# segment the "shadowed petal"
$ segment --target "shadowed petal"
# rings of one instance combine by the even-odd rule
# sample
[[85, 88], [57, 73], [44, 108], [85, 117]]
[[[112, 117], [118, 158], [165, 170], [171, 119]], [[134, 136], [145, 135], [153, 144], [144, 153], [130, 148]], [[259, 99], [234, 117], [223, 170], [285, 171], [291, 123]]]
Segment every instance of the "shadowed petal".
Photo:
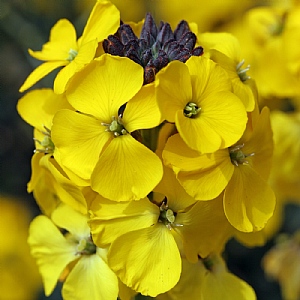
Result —
[[137, 141], [130, 135], [124, 135], [113, 139], [101, 155], [91, 177], [91, 185], [93, 189], [106, 198], [116, 201], [123, 201], [138, 200], [147, 196], [158, 183], [162, 177], [162, 164], [159, 158], [153, 152]]
[[181, 257], [177, 245], [171, 232], [163, 225], [158, 224], [151, 227], [130, 232], [121, 236], [112, 243], [108, 255], [108, 262], [110, 266], [116, 273], [123, 283], [140, 293], [154, 297], [161, 293], [168, 291], [177, 283], [180, 277], [181, 269]]

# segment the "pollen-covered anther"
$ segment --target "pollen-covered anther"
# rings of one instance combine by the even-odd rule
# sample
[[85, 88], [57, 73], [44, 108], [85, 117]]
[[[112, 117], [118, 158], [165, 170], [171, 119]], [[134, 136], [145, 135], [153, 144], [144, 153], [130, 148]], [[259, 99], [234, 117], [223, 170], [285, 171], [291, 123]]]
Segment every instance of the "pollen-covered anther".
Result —
[[201, 107], [198, 107], [196, 103], [190, 102], [185, 106], [185, 107], [183, 112], [185, 116], [189, 118], [193, 118], [197, 116], [200, 112], [201, 111]]
[[69, 55], [67, 59], [66, 60], [70, 61], [70, 62], [74, 60], [75, 56], [76, 57], [78, 53], [79, 52], [71, 48], [68, 53]]
[[102, 121], [101, 125], [108, 127], [105, 130], [105, 131], [114, 133], [113, 134], [115, 138], [119, 136], [128, 134], [129, 132], [126, 130], [122, 121], [122, 115], [119, 115], [117, 119], [115, 116], [112, 116], [112, 122], [110, 123], [103, 123]]
[[245, 62], [244, 58], [242, 61], [237, 64], [236, 69], [237, 73], [239, 76], [241, 81], [243, 81], [243, 82], [251, 78], [251, 77], [247, 75], [247, 73], [250, 69], [250, 65], [248, 65], [244, 68], [242, 68], [242, 67]]
[[249, 164], [247, 157], [250, 157], [255, 155], [255, 153], [246, 154], [241, 150], [244, 146], [244, 144], [240, 144], [242, 145], [238, 145], [229, 148], [229, 152], [231, 160], [231, 161], [235, 166], [239, 166], [241, 164], [245, 165]]
[[44, 148], [39, 148], [34, 150], [34, 153], [39, 152], [47, 154], [52, 153], [54, 152], [54, 148], [55, 148], [53, 141], [51, 139], [51, 130], [44, 125], [43, 128], [44, 126], [45, 131], [41, 131], [41, 132], [44, 136], [42, 141], [39, 140], [35, 138], [33, 138], [34, 141], [43, 147]]

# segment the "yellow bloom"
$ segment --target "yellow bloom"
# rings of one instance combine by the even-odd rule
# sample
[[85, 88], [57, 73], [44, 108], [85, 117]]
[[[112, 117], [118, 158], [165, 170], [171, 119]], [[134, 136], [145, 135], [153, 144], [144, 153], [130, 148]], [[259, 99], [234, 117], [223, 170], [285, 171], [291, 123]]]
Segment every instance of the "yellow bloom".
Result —
[[138, 206], [134, 201], [117, 203], [98, 197], [91, 205], [92, 216], [89, 222], [94, 242], [99, 246], [106, 246], [111, 244], [108, 256], [108, 262], [110, 266], [116, 273], [120, 280], [134, 290], [145, 295], [155, 296], [172, 288], [178, 282], [181, 272], [181, 254], [192, 261], [197, 261], [199, 254], [205, 256], [214, 251], [221, 251], [230, 235], [230, 227], [223, 212], [221, 199], [217, 199], [210, 202], [197, 202], [187, 194], [178, 183], [171, 169], [166, 169], [162, 180], [159, 185], [155, 188], [152, 203], [146, 198], [139, 201]]
[[[106, 262], [106, 250], [96, 247], [92, 242], [86, 216], [76, 212], [66, 205], [58, 207], [52, 214], [52, 220], [45, 216], [39, 216], [34, 219], [30, 226], [28, 242], [31, 248], [31, 252], [36, 261], [43, 279], [46, 297], [50, 295], [64, 271], [67, 267], [67, 277], [63, 285], [62, 292], [63, 298], [67, 300], [83, 299], [108, 300], [116, 300], [118, 293], [118, 281], [116, 276], [108, 266]], [[64, 236], [58, 228], [60, 228], [68, 231]]]
[[109, 2], [105, 1], [97, 1], [92, 11], [84, 29], [82, 36], [76, 41], [76, 32], [74, 27], [68, 20], [64, 19], [59, 20], [52, 28], [49, 41], [43, 46], [42, 51], [33, 51], [29, 49], [30, 55], [37, 59], [41, 60], [45, 62], [36, 68], [28, 77], [21, 87], [19, 91], [23, 92], [28, 89], [45, 76], [55, 69], [60, 67], [64, 67], [58, 74], [54, 82], [54, 91], [59, 94], [65, 91], [67, 83], [71, 77], [88, 63], [93, 60], [99, 43], [110, 34], [112, 34], [117, 30], [120, 21], [119, 12], [116, 7]]
[[273, 111], [271, 114], [272, 127], [274, 134], [274, 156], [270, 181], [276, 193], [282, 201], [286, 201], [288, 199], [300, 200], [300, 191], [299, 187], [300, 183], [300, 160], [299, 162], [300, 146], [299, 136], [300, 132], [300, 114], [297, 112], [288, 114], [278, 111]]
[[30, 250], [27, 241], [28, 229], [31, 217], [31, 213], [26, 206], [26, 202], [25, 199], [17, 199], [0, 195], [0, 206], [1, 210], [0, 229], [1, 242], [0, 245], [0, 287], [1, 299], [14, 300], [20, 299], [25, 300], [38, 300], [38, 294], [42, 284], [35, 262], [30, 254]]
[[91, 187], [106, 198], [117, 201], [137, 200], [146, 196], [160, 180], [162, 176], [162, 165], [160, 160], [154, 153], [139, 142], [139, 129], [151, 128], [160, 124], [161, 116], [154, 97], [154, 85], [148, 85], [141, 88], [143, 83], [143, 68], [127, 58], [115, 57], [108, 55], [103, 55], [100, 59], [95, 60], [75, 76], [71, 82], [67, 94], [68, 101], [74, 106], [78, 112], [63, 109], [54, 116], [52, 132], [53, 140], [61, 155], [61, 160], [63, 165], [85, 180], [91, 180]]
[[187, 147], [177, 134], [168, 139], [168, 142], [163, 153], [163, 157], [166, 164], [171, 166], [176, 174], [179, 181], [189, 194], [199, 200], [208, 200], [214, 198], [224, 190], [224, 211], [229, 221], [236, 229], [246, 232], [261, 230], [273, 213], [275, 205], [275, 197], [273, 192], [266, 181], [269, 175], [273, 148], [272, 135], [269, 117], [269, 110], [265, 107], [257, 119], [255, 113], [252, 113], [248, 123], [247, 129], [241, 139], [234, 145], [228, 149], [222, 149], [212, 154], [199, 155], [196, 151], [193, 151]]
[[204, 33], [199, 35], [199, 42], [203, 47], [206, 54], [214, 61], [218, 64], [225, 69], [232, 83], [233, 93], [239, 97], [245, 107], [246, 111], [253, 111], [255, 104], [255, 100], [253, 88], [254, 82], [247, 73], [250, 69], [250, 65], [244, 66], [244, 59], [241, 59], [241, 51], [239, 41], [232, 35], [228, 33]]
[[66, 168], [62, 169], [60, 165], [60, 155], [52, 140], [51, 133], [53, 116], [59, 109], [66, 108], [72, 109], [64, 94], [58, 95], [54, 93], [52, 89], [41, 89], [35, 90], [29, 92], [20, 99], [17, 105], [17, 109], [22, 118], [34, 128], [34, 139], [36, 148], [31, 160], [32, 172], [30, 181], [28, 184], [28, 192], [32, 192], [42, 211], [47, 215], [56, 207], [57, 201], [61, 200], [82, 213], [86, 213], [86, 202], [78, 185], [88, 185], [82, 180]]
[[245, 282], [229, 272], [228, 271], [223, 260], [220, 255], [211, 255], [193, 264], [189, 263], [187, 260], [183, 259], [183, 271], [179, 282], [174, 288], [165, 294], [157, 296], [157, 300], [170, 300], [193, 299], [205, 300], [209, 299], [220, 300], [255, 300], [256, 298], [254, 290]]
[[299, 253], [300, 255], [299, 231], [297, 231], [292, 237], [288, 237], [283, 235], [278, 239], [278, 243], [264, 256], [263, 261], [263, 267], [266, 273], [269, 277], [274, 279], [278, 281], [281, 287], [283, 299], [288, 300], [295, 300], [299, 299], [300, 295], [300, 287], [299, 283], [300, 275], [299, 270], [300, 264]]
[[191, 57], [185, 64], [176, 61], [172, 62], [165, 68], [158, 73], [156, 77], [158, 81], [157, 92], [157, 100], [161, 110], [164, 119], [175, 124], [180, 135], [185, 142], [189, 147], [202, 153], [211, 153], [217, 150], [230, 146], [240, 138], [245, 128], [247, 120], [246, 111], [240, 99], [231, 92], [231, 84], [226, 71], [209, 59], [202, 57]]
[[299, 11], [293, 9], [290, 11], [285, 8], [271, 7], [263, 7], [250, 10], [247, 18], [248, 30], [252, 38], [252, 42], [255, 46], [254, 51], [257, 52], [251, 64], [251, 75], [256, 81], [260, 96], [265, 97], [293, 97], [299, 94], [299, 79], [296, 70], [299, 69], [299, 62], [297, 61], [299, 54], [295, 46], [299, 37], [299, 31], [297, 27], [299, 16]]

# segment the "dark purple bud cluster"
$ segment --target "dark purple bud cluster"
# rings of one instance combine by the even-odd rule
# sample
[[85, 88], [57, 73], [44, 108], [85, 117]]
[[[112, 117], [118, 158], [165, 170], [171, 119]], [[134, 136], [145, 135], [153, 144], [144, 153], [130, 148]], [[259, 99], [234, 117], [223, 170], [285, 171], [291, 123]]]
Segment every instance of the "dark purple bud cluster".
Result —
[[103, 43], [104, 52], [117, 56], [127, 57], [139, 64], [144, 68], [144, 84], [146, 84], [154, 81], [156, 73], [168, 64], [170, 61], [177, 60], [184, 62], [186, 62], [190, 56], [201, 56], [203, 53], [203, 48], [199, 46], [195, 48], [196, 40], [196, 36], [190, 29], [186, 21], [181, 21], [173, 32], [169, 24], [163, 22], [157, 27], [152, 16], [148, 13], [146, 16], [139, 39], [134, 33], [131, 27], [127, 24], [121, 24], [116, 34], [109, 36]]

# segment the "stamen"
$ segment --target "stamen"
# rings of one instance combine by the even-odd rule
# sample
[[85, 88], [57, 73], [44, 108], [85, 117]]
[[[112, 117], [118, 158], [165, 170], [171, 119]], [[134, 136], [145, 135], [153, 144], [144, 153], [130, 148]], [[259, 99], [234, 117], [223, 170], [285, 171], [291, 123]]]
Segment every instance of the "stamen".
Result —
[[183, 113], [185, 117], [192, 118], [196, 117], [201, 110], [201, 107], [198, 107], [196, 103], [190, 102], [185, 106]]
[[159, 222], [163, 223], [169, 230], [172, 230], [173, 227], [180, 227], [184, 225], [176, 223], [175, 224], [176, 213], [175, 213], [170, 209], [168, 207], [167, 203], [167, 199], [165, 198], [163, 202], [161, 204], [159, 208], [160, 208], [160, 213], [161, 211], [159, 218]]
[[107, 132], [112, 132], [114, 136], [115, 137], [119, 137], [117, 136], [129, 134], [130, 133], [126, 130], [122, 121], [122, 115], [120, 114], [117, 119], [115, 116], [112, 116], [112, 122], [110, 123], [106, 123], [102, 122], [101, 125], [108, 127], [104, 130]]
[[243, 59], [242, 61], [237, 64], [236, 69], [237, 73], [239, 76], [241, 81], [243, 81], [243, 82], [251, 78], [251, 77], [246, 74], [250, 69], [250, 65], [248, 65], [244, 68], [242, 70], [243, 63], [244, 65], [245, 60]]
[[44, 125], [43, 128], [44, 126], [45, 131], [40, 131], [44, 136], [42, 141], [39, 140], [35, 138], [33, 138], [34, 141], [43, 147], [44, 148], [38, 149], [38, 148], [34, 150], [34, 153], [41, 152], [39, 153], [49, 154], [54, 152], [54, 148], [55, 148], [53, 141], [51, 139], [51, 130]]
[[82, 255], [90, 255], [95, 254], [97, 249], [96, 245], [95, 245], [90, 237], [86, 239], [85, 238], [81, 239], [78, 243], [77, 250], [77, 254]]
[[78, 51], [75, 50], [71, 48], [72, 49], [70, 49], [68, 54], [69, 54], [68, 58], [65, 60], [71, 61], [69, 62], [73, 61], [76, 56], [77, 56], [78, 52]]
[[245, 155], [241, 149], [244, 147], [244, 144], [240, 144], [242, 145], [237, 145], [229, 148], [229, 153], [231, 160], [232, 164], [233, 164], [238, 167], [240, 164], [247, 165], [249, 164], [247, 157], [251, 157], [255, 155], [255, 153], [246, 154]]

